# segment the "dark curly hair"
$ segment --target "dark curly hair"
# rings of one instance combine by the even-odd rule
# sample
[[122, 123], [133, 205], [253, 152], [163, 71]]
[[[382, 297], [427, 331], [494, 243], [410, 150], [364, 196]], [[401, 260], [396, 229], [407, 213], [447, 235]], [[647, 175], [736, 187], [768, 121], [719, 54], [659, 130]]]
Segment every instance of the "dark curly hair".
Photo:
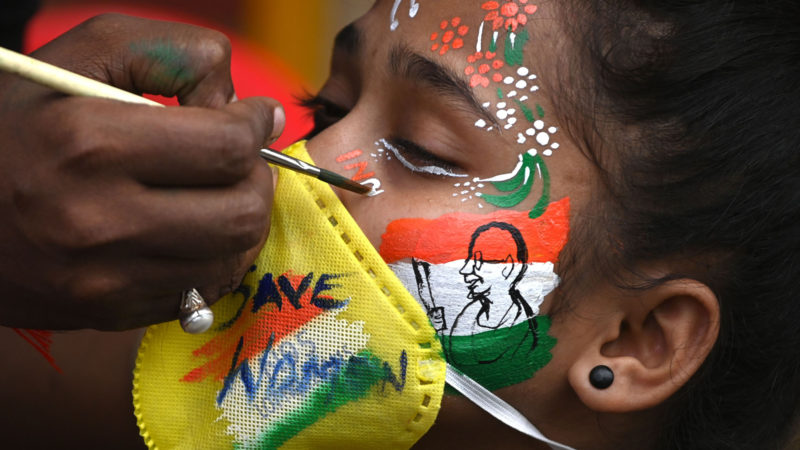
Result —
[[586, 152], [596, 163], [604, 185], [588, 224], [579, 224], [576, 232], [601, 233], [601, 240], [570, 239], [591, 244], [592, 249], [581, 248], [584, 264], [611, 269], [609, 273], [629, 273], [640, 263], [668, 258], [688, 262], [683, 270], [660, 280], [644, 279], [631, 289], [653, 286], [668, 279], [689, 277], [706, 283], [718, 296], [721, 311], [720, 338], [699, 372], [666, 404], [661, 437], [656, 440], [659, 449], [775, 449], [787, 444], [800, 392], [800, 0], [572, 0], [570, 11], [577, 24], [573, 42], [580, 51], [572, 72], [581, 74], [581, 89], [571, 94], [577, 111], [584, 111]]

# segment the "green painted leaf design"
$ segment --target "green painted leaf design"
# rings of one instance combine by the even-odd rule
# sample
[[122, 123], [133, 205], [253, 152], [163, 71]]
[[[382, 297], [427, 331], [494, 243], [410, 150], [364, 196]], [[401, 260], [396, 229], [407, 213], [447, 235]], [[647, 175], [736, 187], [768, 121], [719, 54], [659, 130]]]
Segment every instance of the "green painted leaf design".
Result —
[[[516, 34], [510, 31], [506, 34], [504, 54], [506, 64], [510, 66], [517, 66], [523, 64], [524, 52], [524, 47], [529, 38], [529, 34], [525, 28], [521, 28]], [[515, 35], [513, 42], [511, 38], [512, 34]]]
[[545, 162], [540, 155], [532, 155], [525, 153], [522, 157], [522, 164], [519, 171], [510, 179], [491, 183], [498, 191], [508, 193], [504, 195], [481, 194], [481, 198], [490, 204], [502, 208], [510, 208], [518, 205], [530, 195], [533, 186], [537, 177], [542, 178], [542, 194], [528, 216], [533, 219], [540, 216], [545, 212], [550, 200], [550, 178]]

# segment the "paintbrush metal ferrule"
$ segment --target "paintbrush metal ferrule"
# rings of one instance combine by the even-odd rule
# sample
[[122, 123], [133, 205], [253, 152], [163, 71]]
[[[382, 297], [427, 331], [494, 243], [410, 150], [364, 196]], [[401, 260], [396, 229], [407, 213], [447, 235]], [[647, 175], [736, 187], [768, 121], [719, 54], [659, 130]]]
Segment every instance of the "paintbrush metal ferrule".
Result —
[[320, 169], [303, 161], [289, 156], [275, 150], [263, 148], [259, 152], [262, 158], [276, 165], [308, 175], [316, 178], [320, 175], [321, 171]]
[[[143, 97], [85, 77], [24, 55], [0, 47], [0, 70], [16, 74], [22, 77], [67, 94], [104, 98], [133, 103], [145, 104], [160, 107], [164, 105]], [[366, 195], [372, 192], [372, 188], [355, 182], [347, 178], [330, 171], [319, 168], [271, 149], [260, 149], [259, 156], [274, 164], [304, 174], [314, 177], [332, 185], [360, 194]]]
[[262, 158], [278, 166], [304, 174], [318, 179], [329, 184], [363, 195], [369, 194], [373, 189], [369, 186], [363, 185], [355, 182], [334, 172], [314, 166], [301, 160], [294, 158], [272, 149], [263, 148], [258, 152]]

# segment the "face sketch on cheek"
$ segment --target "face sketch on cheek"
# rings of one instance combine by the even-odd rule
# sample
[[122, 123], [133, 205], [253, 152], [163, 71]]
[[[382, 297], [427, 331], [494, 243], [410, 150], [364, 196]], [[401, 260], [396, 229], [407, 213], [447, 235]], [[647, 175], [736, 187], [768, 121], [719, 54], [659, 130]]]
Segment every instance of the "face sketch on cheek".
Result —
[[505, 292], [510, 292], [515, 289], [515, 284], [520, 280], [516, 277], [524, 273], [525, 267], [509, 253], [502, 259], [493, 259], [492, 255], [495, 251], [496, 243], [489, 239], [482, 239], [495, 229], [509, 227], [509, 239], [515, 240], [502, 247], [527, 253], [524, 242], [516, 229], [510, 224], [493, 223], [478, 229], [473, 235], [468, 256], [459, 272], [463, 277], [469, 291], [468, 298], [472, 299], [489, 298], [493, 291], [499, 295]]
[[489, 389], [495, 389], [527, 380], [550, 360], [555, 339], [547, 334], [550, 322], [548, 317], [539, 315], [539, 308], [544, 299], [559, 283], [554, 264], [567, 238], [569, 223], [569, 199], [565, 198], [550, 204], [540, 217], [531, 220], [528, 211], [499, 210], [488, 214], [457, 212], [446, 214], [435, 219], [408, 218], [396, 220], [389, 224], [382, 238], [380, 254], [427, 312], [441, 342], [449, 362]]

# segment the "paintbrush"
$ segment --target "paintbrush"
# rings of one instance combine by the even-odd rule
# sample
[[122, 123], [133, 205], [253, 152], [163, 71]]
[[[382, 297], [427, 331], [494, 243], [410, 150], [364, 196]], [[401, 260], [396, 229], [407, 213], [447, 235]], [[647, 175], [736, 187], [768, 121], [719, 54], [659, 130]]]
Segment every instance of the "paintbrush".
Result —
[[[126, 91], [80, 75], [7, 49], [0, 47], [0, 70], [15, 74], [53, 89], [71, 95], [103, 98], [138, 104], [163, 107], [160, 103]], [[307, 163], [269, 148], [261, 148], [258, 153], [262, 158], [278, 166], [316, 178], [326, 183], [363, 195], [369, 194], [372, 190], [370, 186], [360, 184], [336, 173]]]

